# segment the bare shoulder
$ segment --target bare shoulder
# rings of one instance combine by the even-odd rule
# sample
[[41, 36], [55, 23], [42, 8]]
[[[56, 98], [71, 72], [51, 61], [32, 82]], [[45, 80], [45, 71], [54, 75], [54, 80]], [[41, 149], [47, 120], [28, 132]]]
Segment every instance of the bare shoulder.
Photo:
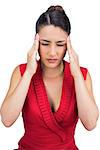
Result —
[[8, 91], [5, 98], [7, 98], [14, 90], [18, 84], [21, 79], [21, 75], [19, 65], [15, 67], [13, 71], [11, 76], [10, 83], [8, 90]]
[[11, 76], [11, 80], [15, 78], [21, 78], [20, 68], [18, 64], [14, 69]]
[[92, 79], [89, 71], [87, 72], [86, 81], [85, 79], [86, 86], [89, 92], [90, 96], [92, 96], [93, 100], [94, 98], [93, 90]]
[[11, 80], [13, 81], [22, 79], [21, 78], [21, 74], [19, 65], [17, 65], [14, 69], [12, 73]]

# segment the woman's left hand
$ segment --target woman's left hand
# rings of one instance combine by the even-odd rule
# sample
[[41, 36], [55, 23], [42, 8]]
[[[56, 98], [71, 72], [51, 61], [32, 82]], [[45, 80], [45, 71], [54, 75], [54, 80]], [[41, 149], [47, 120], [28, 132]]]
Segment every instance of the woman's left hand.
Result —
[[70, 70], [73, 77], [75, 77], [79, 76], [79, 75], [81, 71], [80, 72], [79, 60], [78, 56], [74, 50], [73, 49], [71, 43], [70, 36], [68, 36], [67, 39], [67, 48], [69, 57], [70, 65]]

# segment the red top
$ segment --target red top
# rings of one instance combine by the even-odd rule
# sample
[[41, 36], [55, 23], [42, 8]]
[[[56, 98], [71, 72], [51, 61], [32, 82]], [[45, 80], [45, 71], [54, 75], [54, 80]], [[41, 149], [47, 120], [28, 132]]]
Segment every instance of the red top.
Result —
[[[64, 73], [62, 89], [62, 93], [60, 102], [60, 106], [56, 112], [52, 112], [50, 104], [48, 100], [48, 99], [45, 86], [43, 81], [42, 74], [41, 63], [39, 59], [38, 63], [38, 67], [36, 72], [33, 76], [31, 80], [30, 84], [26, 98], [22, 111], [22, 115], [24, 124], [25, 132], [23, 136], [18, 143], [19, 147], [18, 150], [78, 150], [77, 146], [76, 148], [74, 137], [75, 129], [78, 119], [77, 103], [76, 102], [75, 89], [73, 76], [71, 74], [70, 69], [69, 62], [63, 60], [64, 66]], [[26, 68], [26, 63], [19, 65], [21, 74], [23, 77], [23, 74]], [[80, 67], [82, 73], [85, 81], [86, 78], [87, 70], [87, 68], [81, 67]]]

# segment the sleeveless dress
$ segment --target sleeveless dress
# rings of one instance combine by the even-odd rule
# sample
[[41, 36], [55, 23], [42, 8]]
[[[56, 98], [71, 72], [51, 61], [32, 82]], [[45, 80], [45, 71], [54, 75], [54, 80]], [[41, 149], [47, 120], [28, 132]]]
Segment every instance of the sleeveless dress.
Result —
[[[62, 93], [59, 107], [57, 111], [56, 112], [52, 112], [50, 104], [48, 100], [48, 99], [45, 86], [43, 81], [41, 65], [40, 59], [38, 62], [38, 67], [36, 72], [33, 76], [30, 83], [26, 98], [23, 107], [22, 111], [22, 115], [24, 126], [25, 131], [23, 137], [19, 140], [18, 145], [18, 150], [78, 150], [77, 145], [76, 147], [74, 136], [75, 132], [75, 128], [78, 120], [78, 113], [76, 99], [74, 81], [72, 74], [71, 76], [70, 67], [70, 63], [64, 60], [63, 59], [64, 67], [64, 74], [62, 88]], [[28, 64], [24, 63], [19, 65], [21, 74], [22, 77], [23, 75], [27, 65]], [[80, 67], [80, 69], [84, 78], [84, 80], [86, 80], [87, 68], [83, 67]]]

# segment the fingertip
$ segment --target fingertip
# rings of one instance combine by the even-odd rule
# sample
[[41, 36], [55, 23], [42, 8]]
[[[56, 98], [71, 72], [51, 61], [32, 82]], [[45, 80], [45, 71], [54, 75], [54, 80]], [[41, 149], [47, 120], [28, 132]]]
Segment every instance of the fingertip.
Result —
[[37, 32], [34, 37], [34, 40], [38, 40], [39, 38], [39, 36]]
[[67, 41], [70, 41], [70, 36], [68, 36], [67, 39]]
[[39, 34], [37, 32], [36, 37], [39, 41]]

